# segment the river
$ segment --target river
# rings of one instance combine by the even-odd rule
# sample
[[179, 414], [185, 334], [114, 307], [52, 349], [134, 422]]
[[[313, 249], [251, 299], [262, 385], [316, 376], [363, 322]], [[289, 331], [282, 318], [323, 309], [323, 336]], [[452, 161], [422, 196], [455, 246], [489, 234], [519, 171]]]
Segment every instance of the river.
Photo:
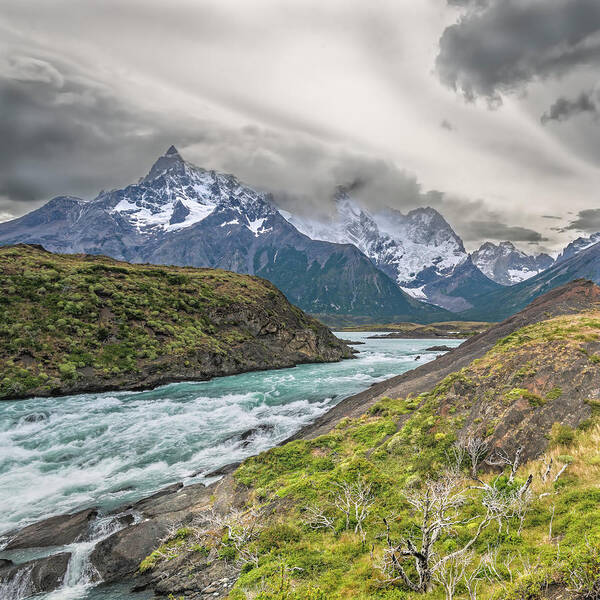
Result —
[[[337, 334], [344, 338], [362, 342], [357, 359], [335, 363], [304, 365], [292, 368], [235, 375], [204, 382], [171, 384], [146, 392], [110, 392], [41, 399], [0, 402], [0, 534], [40, 519], [94, 505], [104, 511], [138, 500], [173, 482], [195, 483], [203, 480], [203, 475], [221, 466], [257, 453], [275, 445], [324, 413], [344, 398], [368, 388], [372, 384], [402, 373], [434, 359], [438, 352], [426, 352], [427, 347], [440, 344], [456, 347], [462, 340], [369, 340], [371, 332]], [[84, 585], [77, 593], [53, 594], [52, 598], [93, 597]]]

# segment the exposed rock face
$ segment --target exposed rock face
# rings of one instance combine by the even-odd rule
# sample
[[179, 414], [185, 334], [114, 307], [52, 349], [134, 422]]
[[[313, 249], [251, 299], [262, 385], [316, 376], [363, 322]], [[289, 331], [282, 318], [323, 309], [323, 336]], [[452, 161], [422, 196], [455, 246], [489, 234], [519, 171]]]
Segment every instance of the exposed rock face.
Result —
[[164, 536], [168, 529], [167, 524], [153, 520], [146, 520], [117, 532], [97, 545], [91, 555], [91, 561], [98, 572], [103, 581], [108, 582], [118, 580], [135, 572], [138, 568], [141, 561], [155, 549], [158, 540]]
[[494, 281], [503, 285], [512, 285], [530, 278], [550, 267], [555, 261], [547, 254], [529, 255], [518, 249], [510, 242], [502, 242], [497, 245], [486, 241], [477, 251], [472, 254], [473, 263], [488, 277]]
[[37, 594], [56, 590], [62, 585], [70, 558], [70, 553], [62, 553], [16, 565], [0, 566], [0, 599], [5, 600], [17, 600]]
[[48, 519], [34, 523], [20, 530], [10, 539], [4, 550], [11, 550], [52, 546], [62, 546], [83, 539], [88, 531], [89, 524], [97, 515], [97, 511], [93, 509], [86, 509], [76, 513], [52, 517]]

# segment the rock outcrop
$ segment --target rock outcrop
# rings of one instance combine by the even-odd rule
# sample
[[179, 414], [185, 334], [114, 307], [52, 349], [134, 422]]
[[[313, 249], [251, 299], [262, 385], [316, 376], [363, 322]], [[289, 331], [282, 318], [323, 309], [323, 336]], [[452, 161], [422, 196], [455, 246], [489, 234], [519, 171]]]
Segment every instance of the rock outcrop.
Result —
[[70, 557], [70, 553], [60, 553], [43, 558], [34, 560], [16, 565], [0, 565], [0, 597], [4, 600], [18, 600], [41, 593], [51, 592], [59, 588], [63, 583]]
[[[50, 254], [39, 247], [21, 245], [0, 248], [0, 364], [3, 376], [0, 382], [0, 399], [60, 395], [120, 389], [146, 389], [172, 382], [198, 380], [256, 370], [287, 367], [310, 362], [330, 362], [352, 357], [352, 350], [333, 335], [329, 329], [291, 304], [274, 285], [260, 278], [218, 270], [134, 265], [99, 256]], [[78, 352], [72, 352], [74, 342]]]
[[83, 539], [88, 532], [89, 524], [98, 514], [95, 509], [86, 509], [75, 513], [56, 516], [34, 523], [20, 530], [13, 535], [7, 534], [9, 541], [3, 550], [11, 550], [52, 546], [63, 546]]

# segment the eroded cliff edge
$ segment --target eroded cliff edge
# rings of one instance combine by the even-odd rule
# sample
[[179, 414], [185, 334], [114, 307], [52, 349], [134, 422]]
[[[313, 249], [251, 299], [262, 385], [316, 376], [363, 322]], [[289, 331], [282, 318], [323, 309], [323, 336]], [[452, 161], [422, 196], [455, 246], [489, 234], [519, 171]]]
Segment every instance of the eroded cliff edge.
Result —
[[146, 389], [177, 381], [198, 380], [256, 370], [288, 367], [307, 362], [330, 362], [352, 357], [352, 350], [332, 334], [329, 329], [291, 304], [273, 284], [260, 278], [218, 270], [129, 264], [101, 256], [51, 254], [39, 246], [18, 245], [0, 248], [0, 399], [61, 395], [110, 390]]

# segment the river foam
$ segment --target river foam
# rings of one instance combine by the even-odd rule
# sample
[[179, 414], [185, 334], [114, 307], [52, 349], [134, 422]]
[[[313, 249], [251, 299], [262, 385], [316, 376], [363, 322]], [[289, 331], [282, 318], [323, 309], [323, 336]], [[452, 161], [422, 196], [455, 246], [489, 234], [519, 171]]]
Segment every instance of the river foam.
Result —
[[[40, 519], [90, 506], [106, 510], [137, 500], [175, 481], [200, 481], [204, 473], [272, 447], [321, 415], [346, 396], [362, 391], [374, 383], [406, 371], [435, 357], [423, 350], [431, 344], [431, 340], [368, 340], [366, 333], [345, 333], [341, 337], [364, 341], [358, 359], [329, 364], [305, 365], [290, 369], [250, 373], [215, 379], [209, 382], [172, 384], [150, 391], [91, 394], [0, 403], [0, 534]], [[443, 340], [444, 345], [458, 345], [458, 340]]]

